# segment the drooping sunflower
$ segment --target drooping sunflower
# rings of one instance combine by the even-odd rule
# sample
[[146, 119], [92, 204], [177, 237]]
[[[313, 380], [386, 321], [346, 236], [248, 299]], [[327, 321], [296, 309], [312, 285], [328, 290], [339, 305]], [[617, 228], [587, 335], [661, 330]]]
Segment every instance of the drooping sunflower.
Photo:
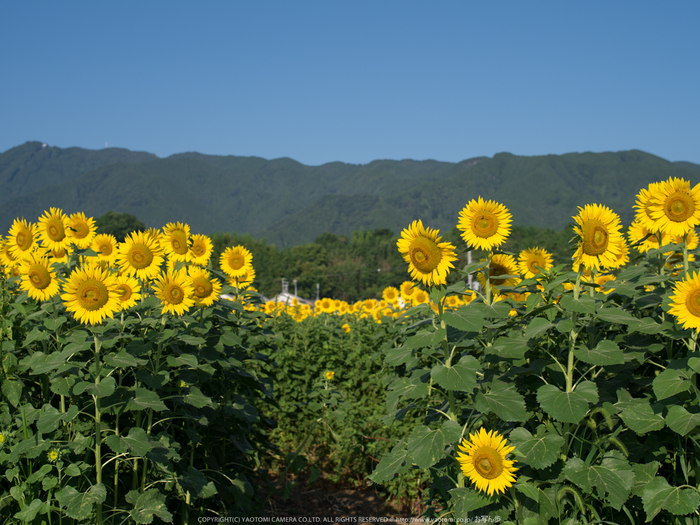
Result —
[[163, 229], [163, 234], [161, 238], [163, 248], [168, 255], [170, 259], [180, 262], [186, 262], [189, 260], [190, 240], [190, 229], [188, 225], [179, 222], [175, 223], [168, 223]]
[[189, 250], [189, 260], [194, 264], [201, 266], [206, 266], [210, 260], [213, 249], [213, 245], [211, 240], [208, 236], [200, 234], [196, 234], [191, 236], [192, 243]]
[[[515, 286], [520, 282], [518, 265], [515, 259], [512, 255], [502, 254], [496, 254], [491, 257], [489, 265], [489, 282], [491, 286], [500, 286], [511, 287]], [[480, 271], [477, 276], [482, 288], [486, 288], [486, 279], [484, 273]], [[501, 277], [508, 275], [513, 277]]]
[[409, 272], [414, 280], [419, 280], [427, 286], [445, 284], [447, 275], [454, 266], [451, 262], [456, 260], [455, 247], [449, 243], [441, 243], [438, 229], [423, 228], [422, 220], [413, 221], [410, 227], [403, 230], [400, 238], [397, 242], [397, 246], [404, 259], [409, 265]]
[[635, 220], [630, 226], [628, 230], [628, 236], [630, 243], [632, 243], [639, 253], [645, 253], [652, 249], [659, 249], [659, 243], [657, 234], [651, 231], [646, 227], [639, 220]]
[[578, 248], [574, 255], [574, 267], [583, 264], [586, 269], [603, 267], [608, 268], [615, 268], [619, 266], [619, 258], [623, 249], [624, 240], [620, 231], [621, 227], [618, 215], [605, 206], [597, 204], [589, 204], [583, 208], [579, 207], [579, 214], [573, 217], [577, 224], [573, 229], [578, 237]]
[[222, 271], [232, 278], [239, 277], [245, 274], [252, 265], [252, 253], [244, 247], [239, 245], [227, 248], [222, 254], [220, 258], [220, 266]]
[[61, 297], [68, 311], [73, 312], [75, 318], [83, 324], [95, 325], [100, 323], [107, 317], [112, 318], [114, 313], [120, 310], [120, 306], [117, 291], [117, 282], [115, 277], [107, 271], [95, 265], [86, 265], [79, 269], [75, 269], [64, 283]]
[[511, 230], [510, 226], [512, 217], [507, 208], [503, 205], [490, 200], [486, 201], [481, 197], [476, 200], [472, 200], [460, 211], [457, 228], [462, 231], [462, 237], [468, 245], [476, 249], [491, 250], [499, 246], [505, 241]]
[[651, 199], [649, 206], [649, 213], [653, 219], [657, 221], [659, 227], [663, 232], [673, 236], [685, 235], [689, 231], [700, 224], [700, 185], [690, 188], [689, 182], [679, 178], [670, 178], [669, 180], [661, 183], [656, 194]]
[[121, 275], [116, 278], [116, 291], [120, 310], [125, 310], [134, 306], [142, 297], [139, 282], [133, 277], [126, 275]]
[[154, 241], [152, 237], [143, 232], [132, 232], [118, 247], [117, 263], [121, 271], [130, 275], [134, 275], [141, 279], [148, 279], [157, 277], [164, 259], [160, 246]]
[[516, 478], [514, 472], [518, 469], [513, 466], [515, 461], [506, 459], [508, 453], [514, 450], [515, 446], [507, 446], [507, 440], [494, 430], [487, 432], [482, 426], [477, 432], [469, 435], [469, 441], [465, 438], [459, 446], [459, 451], [456, 458], [464, 475], [475, 485], [477, 490], [490, 496], [494, 494], [502, 493], [514, 483]]
[[6, 239], [7, 244], [7, 248], [12, 255], [17, 259], [21, 259], [29, 255], [37, 245], [37, 226], [22, 219], [15, 219]]
[[38, 251], [50, 259], [52, 263], [62, 263], [67, 264], [72, 253], [72, 249], [70, 247], [62, 249], [57, 250], [53, 250], [46, 248], [41, 247]]
[[230, 285], [236, 287], [240, 290], [244, 290], [249, 288], [252, 284], [256, 276], [256, 272], [252, 266], [251, 266], [246, 269], [246, 271], [240, 275], [236, 277], [231, 278], [228, 283]]
[[97, 258], [102, 261], [106, 261], [110, 265], [115, 264], [118, 254], [118, 243], [115, 237], [110, 234], [99, 234], [94, 237], [91, 247], [93, 251], [97, 252]]
[[552, 255], [543, 248], [536, 247], [523, 250], [519, 255], [518, 265], [520, 273], [525, 278], [532, 278], [541, 273], [539, 267], [548, 270], [552, 267]]
[[162, 314], [168, 312], [172, 314], [182, 315], [190, 309], [194, 304], [194, 290], [190, 281], [184, 268], [177, 271], [168, 272], [159, 276], [153, 285], [156, 296], [160, 299], [163, 306]]
[[38, 221], [38, 236], [43, 246], [50, 248], [52, 250], [58, 250], [69, 247], [71, 241], [72, 233], [67, 227], [67, 217], [59, 208], [50, 208], [50, 211], [45, 211]]
[[676, 282], [671, 297], [671, 304], [670, 313], [675, 316], [684, 329], [692, 328], [696, 329], [700, 329], [700, 272], [691, 273], [682, 281]]
[[655, 233], [661, 230], [657, 220], [651, 216], [651, 211], [652, 199], [657, 195], [661, 182], [656, 182], [654, 183], [650, 183], [647, 189], [641, 189], [636, 198], [636, 202], [634, 206], [636, 210], [635, 222], [637, 222], [650, 233]]
[[90, 247], [97, 233], [95, 222], [93, 218], [89, 218], [82, 212], [71, 214], [67, 220], [67, 226], [71, 233], [71, 242], [79, 249], [85, 249]]
[[193, 291], [194, 305], [197, 307], [206, 307], [210, 306], [217, 300], [221, 293], [222, 287], [218, 279], [212, 279], [207, 270], [193, 266], [189, 268], [189, 276]]
[[20, 288], [28, 292], [29, 296], [38, 301], [46, 301], [53, 297], [59, 293], [59, 282], [48, 258], [40, 256], [37, 252], [33, 252], [21, 261], [19, 269], [20, 270], [21, 280]]

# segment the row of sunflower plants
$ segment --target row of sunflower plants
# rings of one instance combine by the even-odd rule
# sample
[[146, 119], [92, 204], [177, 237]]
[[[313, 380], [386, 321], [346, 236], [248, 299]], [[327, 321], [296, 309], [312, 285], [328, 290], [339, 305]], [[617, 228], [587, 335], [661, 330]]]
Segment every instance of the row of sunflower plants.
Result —
[[[1, 277], [0, 392], [0, 523], [114, 523], [189, 522], [199, 516], [256, 514], [264, 505], [254, 488], [264, 483], [258, 471], [260, 453], [271, 447], [262, 430], [272, 424], [261, 415], [259, 408], [273, 402], [268, 382], [261, 377], [264, 357], [248, 349], [274, 343], [274, 338], [261, 325], [262, 314], [245, 308], [257, 295], [244, 289], [252, 273], [251, 256], [244, 248], [232, 248], [222, 254], [221, 267], [228, 275], [214, 276], [207, 270], [212, 244], [205, 236], [192, 236], [186, 224], [169, 224], [161, 231], [134, 232], [122, 243], [95, 231], [94, 221], [81, 214], [67, 216], [54, 207], [34, 224], [17, 219], [6, 238], [0, 239]], [[233, 293], [234, 301], [218, 299], [221, 292]], [[218, 277], [229, 281], [223, 288]]]
[[489, 251], [486, 259], [461, 269], [462, 278], [476, 274], [481, 285], [478, 298], [454, 310], [445, 308], [449, 297], [466, 293], [464, 281], [447, 287], [444, 280], [456, 259], [455, 248], [417, 220], [403, 232], [397, 244], [414, 279], [426, 286], [435, 308], [419, 305], [405, 315], [414, 322], [398, 325], [398, 334], [385, 348], [385, 364], [393, 371], [386, 398], [389, 419], [401, 420], [412, 414], [421, 418], [384, 454], [370, 478], [379, 484], [416, 470], [428, 474], [433, 482], [424, 495], [426, 519], [472, 519], [517, 524], [576, 523], [700, 523], [698, 440], [700, 424], [700, 352], [697, 347], [697, 331], [700, 326], [700, 274], [695, 270], [696, 228], [700, 223], [700, 188], [680, 179], [651, 184], [637, 196], [636, 217], [625, 240], [618, 216], [602, 204], [579, 208], [574, 227], [573, 268], [552, 267], [550, 254], [538, 247], [524, 252], [519, 265], [513, 255], [497, 251], [509, 234], [512, 216], [502, 204], [480, 199], [469, 202], [460, 214], [458, 226], [470, 248]]

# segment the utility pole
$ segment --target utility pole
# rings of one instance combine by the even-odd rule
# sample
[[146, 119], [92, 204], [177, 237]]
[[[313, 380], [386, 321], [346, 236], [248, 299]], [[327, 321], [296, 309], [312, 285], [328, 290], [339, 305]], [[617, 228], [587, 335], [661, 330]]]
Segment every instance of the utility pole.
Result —
[[296, 279], [293, 280], [294, 290], [294, 296], [296, 297], [298, 296], [297, 289], [297, 284], [298, 280]]

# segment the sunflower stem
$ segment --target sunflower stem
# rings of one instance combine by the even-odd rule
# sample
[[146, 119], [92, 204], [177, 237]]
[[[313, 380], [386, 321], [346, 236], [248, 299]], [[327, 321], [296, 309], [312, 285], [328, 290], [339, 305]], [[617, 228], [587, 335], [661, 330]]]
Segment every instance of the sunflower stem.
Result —
[[684, 274], [684, 278], [687, 279], [688, 277], [688, 250], [687, 245], [688, 233], [686, 233], [683, 238], [683, 254]]
[[[95, 346], [95, 361], [96, 375], [95, 380], [96, 392], [94, 396], [95, 410], [95, 455], [96, 485], [102, 484], [101, 438], [101, 406], [98, 388], [100, 381], [101, 368], [100, 363], [100, 342], [97, 335], [93, 333]], [[96, 503], [96, 523], [102, 524], [102, 503]]]

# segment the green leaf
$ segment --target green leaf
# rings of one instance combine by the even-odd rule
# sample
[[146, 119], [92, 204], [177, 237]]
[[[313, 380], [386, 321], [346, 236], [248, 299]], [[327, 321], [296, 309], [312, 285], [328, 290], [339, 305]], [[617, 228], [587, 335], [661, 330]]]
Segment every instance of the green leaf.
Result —
[[444, 312], [442, 318], [446, 324], [464, 332], [480, 332], [484, 323], [484, 318], [481, 312], [475, 308], [470, 308], [468, 304], [467, 306], [463, 306], [454, 311], [448, 311]]
[[647, 317], [642, 318], [637, 318], [635, 322], [629, 322], [627, 329], [627, 333], [630, 334], [637, 332], [645, 334], [656, 334], [660, 332], [664, 327], [664, 325], [658, 323], [651, 318]]
[[37, 498], [32, 501], [29, 505], [25, 507], [22, 511], [18, 512], [14, 515], [14, 518], [25, 522], [29, 522], [33, 521], [36, 517], [43, 504], [41, 500]]
[[136, 388], [135, 391], [136, 394], [134, 398], [129, 400], [127, 406], [127, 410], [143, 410], [147, 408], [150, 408], [156, 411], [168, 410], [166, 406], [161, 400], [156, 392], [143, 388]]
[[469, 512], [479, 509], [491, 503], [492, 499], [470, 488], [456, 488], [449, 491], [450, 497], [450, 501], [453, 505], [454, 511], [456, 517], [463, 518], [467, 516]]
[[63, 472], [67, 475], [71, 477], [76, 477], [81, 475], [82, 473], [81, 469], [75, 464], [71, 463], [65, 468]]
[[104, 502], [106, 495], [106, 490], [104, 484], [100, 483], [91, 486], [86, 492], [82, 493], [78, 492], [74, 487], [70, 486], [65, 487], [55, 495], [60, 504], [65, 510], [65, 514], [74, 519], [79, 520], [84, 520], [89, 517], [92, 512], [94, 504]]
[[116, 368], [124, 368], [135, 367], [146, 364], [146, 360], [136, 358], [125, 350], [123, 348], [119, 353], [107, 355], [104, 359], [105, 363]]
[[665, 418], [666, 424], [673, 431], [683, 436], [687, 435], [692, 430], [700, 424], [700, 414], [692, 414], [683, 407], [678, 405], [671, 405]]
[[525, 338], [528, 339], [534, 338], [545, 332], [550, 328], [554, 326], [553, 323], [549, 322], [546, 318], [542, 317], [536, 317], [529, 323], [524, 335]]
[[529, 498], [535, 501], [539, 503], [540, 493], [539, 489], [532, 483], [528, 483], [529, 479], [527, 476], [518, 476], [517, 482], [515, 483], [514, 488]]
[[37, 481], [41, 481], [47, 474], [53, 470], [53, 465], [48, 464], [44, 464], [41, 468], [32, 474], [27, 477], [27, 482], [30, 484], [36, 483]]
[[670, 397], [681, 392], [689, 390], [691, 386], [689, 380], [682, 376], [677, 369], [672, 369], [668, 368], [661, 372], [653, 381], [652, 386], [657, 399], [660, 400]]
[[623, 324], [627, 324], [638, 323], [639, 319], [621, 308], [612, 308], [603, 308], [598, 311], [597, 316], [600, 319], [610, 323]]
[[592, 297], [586, 296], [582, 296], [577, 300], [574, 299], [573, 295], [564, 295], [560, 301], [560, 305], [567, 311], [585, 314], [591, 314], [595, 313], [595, 301]]
[[688, 514], [696, 510], [700, 504], [700, 498], [696, 490], [689, 488], [683, 488], [673, 487], [667, 482], [665, 478], [657, 476], [645, 487], [642, 493], [642, 499], [645, 513], [647, 517], [646, 522], [652, 521], [657, 514], [663, 509], [668, 511], [675, 515], [683, 515]]
[[11, 405], [13, 405], [16, 409], [19, 405], [23, 386], [21, 382], [13, 380], [5, 379], [2, 383], [1, 391], [3, 395]]
[[188, 466], [187, 474], [183, 478], [183, 486], [188, 490], [198, 497], [206, 499], [218, 493], [216, 487], [213, 482], [206, 478], [202, 472], [191, 466]]
[[634, 481], [634, 471], [622, 454], [617, 451], [610, 451], [604, 456], [600, 465], [587, 466], [580, 458], [569, 458], [562, 472], [564, 476], [587, 493], [591, 493], [596, 490], [598, 498], [604, 498], [615, 510], [620, 510], [622, 506], [629, 497]]
[[406, 472], [409, 466], [406, 462], [410, 462], [410, 455], [404, 444], [402, 439], [392, 448], [391, 452], [382, 454], [380, 462], [369, 477], [374, 483], [381, 484], [394, 478], [395, 475]]
[[167, 508], [165, 495], [161, 494], [158, 489], [152, 488], [141, 494], [134, 490], [127, 493], [126, 498], [127, 502], [132, 504], [133, 508], [130, 512], [132, 519], [139, 524], [148, 524], [153, 522], [153, 516], [155, 515], [165, 522], [172, 523], [173, 517]]
[[476, 385], [476, 374], [481, 368], [478, 360], [471, 356], [466, 356], [461, 358], [459, 362], [449, 368], [442, 364], [439, 364], [432, 368], [431, 375], [433, 381], [442, 387], [448, 390], [471, 392]]
[[526, 421], [528, 417], [525, 407], [525, 402], [522, 396], [517, 390], [514, 385], [510, 385], [500, 382], [494, 382], [489, 392], [484, 394], [480, 392], [476, 395], [475, 402], [475, 408], [482, 413], [487, 413], [492, 412], [505, 421], [517, 421], [521, 422]]
[[116, 381], [113, 376], [109, 376], [104, 378], [98, 383], [90, 383], [86, 390], [90, 394], [98, 398], [102, 398], [110, 396], [114, 391], [116, 387]]
[[44, 322], [44, 326], [49, 330], [53, 332], [57, 331], [59, 327], [67, 321], [67, 317], [60, 316], [55, 319], [53, 318], [46, 318]]
[[105, 444], [111, 448], [117, 455], [129, 451], [133, 456], [140, 457], [145, 457], [148, 452], [154, 447], [144, 429], [139, 427], [133, 427], [129, 429], [128, 435], [124, 436], [110, 435], [105, 440]]
[[77, 380], [71, 376], [67, 376], [65, 377], [58, 377], [53, 380], [50, 387], [51, 391], [58, 395], [69, 396], [71, 395], [71, 389]]
[[178, 340], [190, 345], [194, 346], [198, 346], [206, 343], [206, 340], [204, 338], [187, 334], [181, 334], [178, 338]]
[[52, 431], [56, 429], [63, 416], [55, 407], [47, 404], [42, 407], [41, 414], [36, 424], [38, 433], [44, 434]]
[[[640, 435], [644, 434], [648, 432], [661, 429], [665, 426], [664, 419], [660, 414], [655, 413], [648, 399], [624, 399], [619, 391], [618, 398], [623, 398], [623, 400], [618, 401], [614, 406], [621, 409], [620, 416], [624, 423], [635, 432]], [[625, 397], [629, 397], [628, 393]]]
[[609, 365], [624, 364], [624, 353], [615, 342], [608, 340], [603, 340], [598, 343], [594, 349], [590, 349], [585, 347], [577, 347], [575, 353], [576, 357], [589, 364], [601, 366]]
[[189, 393], [183, 398], [185, 402], [197, 408], [201, 408], [206, 407], [213, 406], [212, 400], [207, 396], [202, 393], [199, 388], [195, 387], [191, 387]]
[[598, 399], [597, 389], [594, 383], [584, 381], [578, 384], [574, 391], [568, 393], [563, 391], [555, 385], [544, 385], [537, 390], [537, 399], [544, 411], [560, 422], [575, 423], [579, 423], [587, 413], [589, 403], [596, 403]]
[[183, 354], [176, 357], [170, 356], [167, 359], [168, 365], [174, 367], [182, 366], [186, 366], [190, 368], [197, 368], [198, 364], [197, 356], [190, 354]]
[[447, 420], [440, 429], [432, 430], [425, 426], [420, 426], [414, 430], [407, 443], [407, 447], [416, 465], [422, 469], [426, 469], [439, 461], [445, 454], [444, 452], [445, 446], [458, 440], [461, 434], [461, 427], [455, 422], [451, 420]]
[[494, 354], [505, 359], [522, 359], [528, 349], [528, 339], [524, 337], [500, 337], [494, 341], [493, 346], [487, 346], [485, 350], [486, 354]]
[[421, 376], [419, 372], [410, 378], [403, 377], [399, 378], [390, 385], [387, 392], [387, 404], [389, 412], [393, 412], [396, 408], [398, 402], [400, 398], [404, 397], [408, 399], [412, 399], [421, 398], [427, 395], [428, 389], [427, 383]]
[[510, 433], [509, 438], [518, 451], [524, 454], [524, 458], [517, 459], [536, 469], [544, 469], [550, 466], [557, 461], [562, 447], [565, 442], [564, 438], [556, 434], [551, 432], [535, 437], [527, 430], [523, 426], [515, 429]]
[[635, 474], [635, 481], [632, 489], [631, 496], [637, 496], [641, 497], [643, 491], [646, 487], [654, 478], [660, 466], [660, 462], [654, 461], [644, 464], [633, 464], [632, 467]]

